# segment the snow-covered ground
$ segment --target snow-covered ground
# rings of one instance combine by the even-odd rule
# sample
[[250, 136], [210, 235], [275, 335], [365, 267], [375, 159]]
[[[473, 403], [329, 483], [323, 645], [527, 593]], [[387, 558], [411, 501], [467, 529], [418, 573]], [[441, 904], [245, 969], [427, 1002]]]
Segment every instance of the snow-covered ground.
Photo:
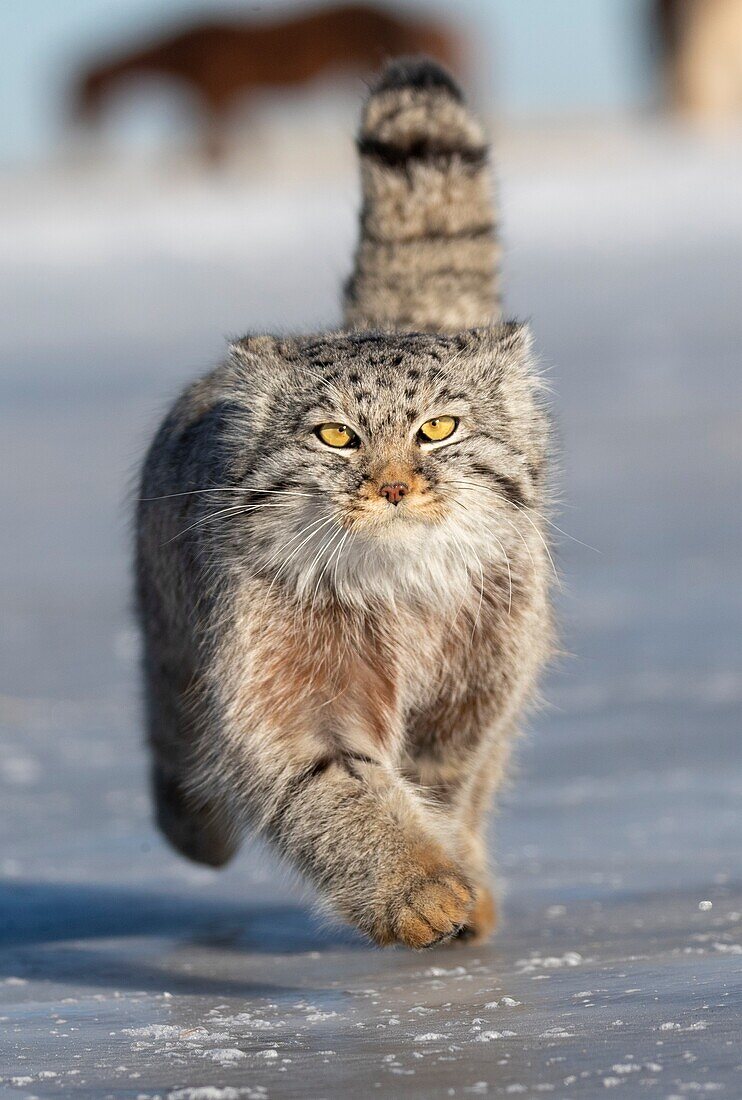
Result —
[[564, 656], [545, 684], [546, 705], [522, 749], [520, 773], [492, 830], [504, 891], [504, 925], [493, 946], [419, 953], [371, 951], [349, 932], [322, 928], [267, 854], [253, 848], [220, 875], [192, 867], [169, 852], [150, 824], [138, 719], [135, 637], [130, 616], [128, 497], [137, 461], [161, 411], [182, 383], [220, 356], [223, 334], [260, 329], [307, 329], [337, 321], [337, 288], [348, 267], [357, 197], [354, 173], [342, 156], [333, 179], [314, 169], [302, 188], [295, 169], [211, 178], [172, 169], [39, 173], [0, 179], [0, 284], [3, 352], [0, 385], [0, 830], [0, 1096], [178, 1099], [501, 1096], [593, 1097], [612, 1087], [625, 1096], [740, 1095], [742, 1012], [742, 749], [742, 441], [742, 142], [647, 126], [505, 137], [499, 154], [510, 310], [531, 317], [552, 379], [561, 446], [563, 508], [559, 526], [597, 551], [562, 538]]

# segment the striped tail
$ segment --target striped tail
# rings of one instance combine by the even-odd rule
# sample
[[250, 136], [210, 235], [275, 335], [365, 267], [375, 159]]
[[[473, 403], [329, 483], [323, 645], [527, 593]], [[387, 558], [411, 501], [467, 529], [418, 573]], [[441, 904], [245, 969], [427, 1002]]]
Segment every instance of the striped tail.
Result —
[[345, 288], [345, 323], [348, 327], [424, 331], [454, 331], [492, 324], [500, 319], [499, 252], [486, 141], [480, 123], [469, 111], [455, 82], [434, 60], [423, 59], [399, 59], [389, 64], [372, 90], [364, 110], [358, 144], [361, 161], [363, 202], [354, 271]]

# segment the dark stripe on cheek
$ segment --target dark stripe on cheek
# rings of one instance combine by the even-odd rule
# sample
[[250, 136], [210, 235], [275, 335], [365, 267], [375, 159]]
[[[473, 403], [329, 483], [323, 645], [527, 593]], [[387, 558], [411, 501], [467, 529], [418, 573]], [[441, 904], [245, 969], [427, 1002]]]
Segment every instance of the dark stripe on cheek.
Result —
[[525, 491], [519, 483], [506, 475], [501, 474], [480, 463], [476, 463], [471, 466], [474, 471], [495, 484], [503, 495], [513, 504], [517, 506], [527, 506], [529, 502]]
[[542, 460], [534, 462], [528, 464], [528, 471], [534, 483], [537, 485], [541, 482], [545, 472], [545, 462]]
[[[291, 475], [284, 477], [275, 477], [266, 484], [239, 486], [245, 490], [244, 503], [266, 502], [266, 495], [275, 492], [281, 493], [288, 491], [293, 491], [306, 487], [296, 475]], [[261, 470], [251, 470], [251, 475], [254, 479], [256, 474], [261, 475]]]
[[522, 488], [518, 483], [504, 475], [495, 474], [494, 479], [505, 497], [512, 503], [517, 506], [526, 507], [529, 502]]

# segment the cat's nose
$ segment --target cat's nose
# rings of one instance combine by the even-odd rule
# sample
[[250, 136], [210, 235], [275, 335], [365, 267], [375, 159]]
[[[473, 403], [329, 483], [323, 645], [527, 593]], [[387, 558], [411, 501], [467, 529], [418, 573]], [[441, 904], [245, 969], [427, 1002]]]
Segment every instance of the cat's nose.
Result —
[[390, 503], [396, 506], [409, 491], [409, 486], [403, 482], [394, 482], [382, 485], [379, 490], [379, 495], [383, 497]]

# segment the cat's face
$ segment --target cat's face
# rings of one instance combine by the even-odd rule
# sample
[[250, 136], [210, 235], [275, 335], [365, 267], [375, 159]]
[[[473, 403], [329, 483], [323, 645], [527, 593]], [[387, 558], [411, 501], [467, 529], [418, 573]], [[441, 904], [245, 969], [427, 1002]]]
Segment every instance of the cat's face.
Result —
[[352, 568], [384, 569], [403, 555], [413, 571], [455, 557], [464, 561], [496, 549], [515, 513], [536, 499], [545, 443], [545, 420], [533, 396], [535, 386], [527, 367], [527, 338], [521, 328], [504, 326], [455, 337], [416, 335], [336, 335], [313, 341], [250, 340], [235, 346], [236, 393], [248, 394], [249, 410], [230, 425], [230, 447], [241, 485], [255, 490], [255, 511], [246, 514], [253, 552], [303, 578], [302, 584], [313, 583], [323, 568], [336, 580]]

